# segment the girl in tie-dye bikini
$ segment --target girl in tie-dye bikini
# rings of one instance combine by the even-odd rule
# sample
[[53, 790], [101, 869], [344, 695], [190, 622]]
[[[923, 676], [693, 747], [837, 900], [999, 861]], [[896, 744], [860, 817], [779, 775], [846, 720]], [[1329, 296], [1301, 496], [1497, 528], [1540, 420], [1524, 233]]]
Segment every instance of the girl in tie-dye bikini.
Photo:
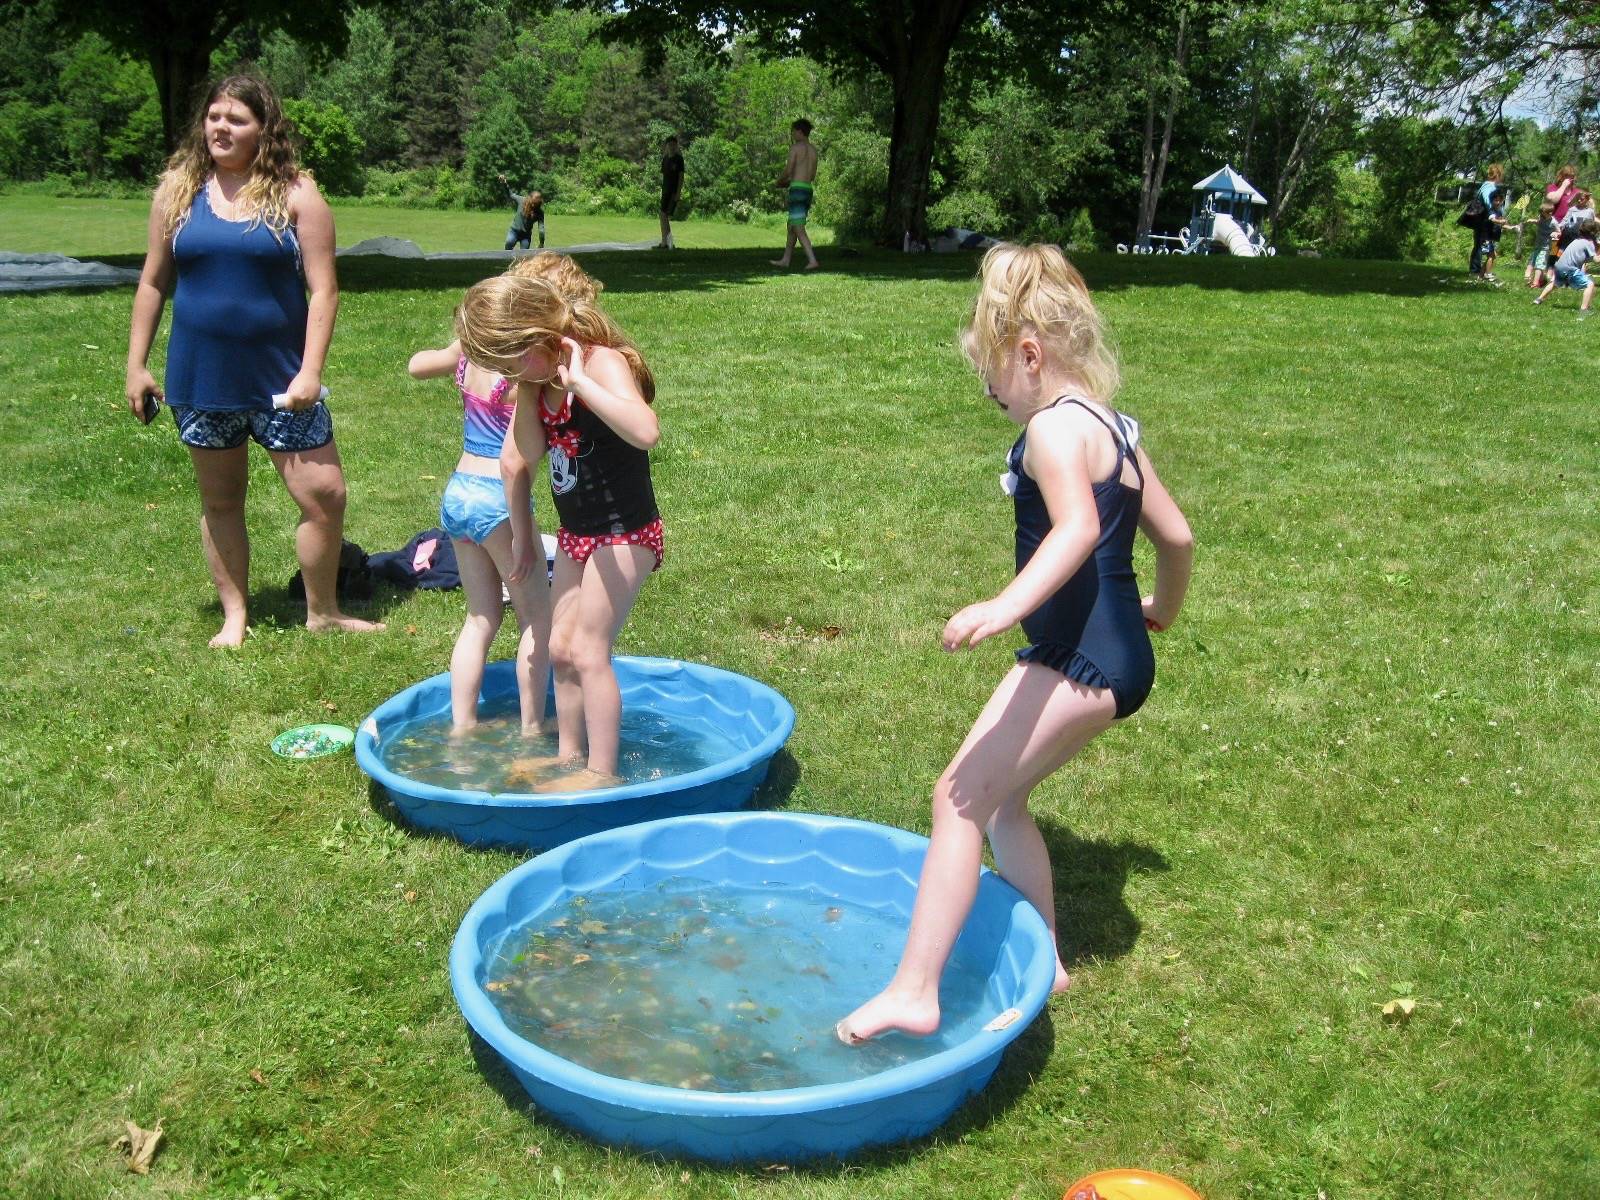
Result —
[[581, 790], [615, 784], [622, 701], [611, 662], [612, 645], [646, 578], [662, 564], [663, 529], [651, 481], [648, 452], [659, 439], [652, 374], [634, 344], [594, 302], [567, 284], [510, 272], [474, 285], [457, 313], [456, 329], [466, 357], [474, 363], [517, 381], [515, 414], [501, 458], [516, 552], [515, 576], [531, 568], [535, 542], [527, 506], [530, 466], [549, 453], [552, 494], [560, 523], [552, 589], [551, 661], [554, 668], [560, 762], [584, 762], [584, 769], [551, 779], [541, 790]]

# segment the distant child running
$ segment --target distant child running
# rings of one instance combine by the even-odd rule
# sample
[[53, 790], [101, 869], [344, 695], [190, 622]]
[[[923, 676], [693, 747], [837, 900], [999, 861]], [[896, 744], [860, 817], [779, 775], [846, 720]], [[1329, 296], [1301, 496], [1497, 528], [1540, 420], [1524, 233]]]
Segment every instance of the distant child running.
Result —
[[1548, 200], [1540, 205], [1538, 218], [1525, 223], [1535, 225], [1534, 247], [1525, 271], [1525, 281], [1529, 287], [1540, 288], [1546, 283], [1552, 260], [1551, 251], [1558, 227], [1554, 217], [1555, 204]]
[[659, 439], [653, 377], [634, 344], [595, 303], [569, 295], [551, 280], [508, 274], [475, 284], [457, 314], [457, 332], [469, 360], [518, 381], [516, 414], [500, 460], [512, 502], [515, 578], [532, 567], [533, 540], [516, 497], [525, 493], [529, 468], [549, 453], [551, 488], [560, 524], [553, 587], [551, 658], [555, 669], [559, 761], [582, 769], [539, 785], [539, 790], [582, 790], [616, 783], [622, 698], [611, 662], [612, 646], [647, 576], [663, 562], [663, 530], [650, 476], [648, 452]]
[[[851, 1045], [891, 1030], [926, 1036], [940, 1027], [939, 979], [975, 898], [986, 832], [1001, 874], [1035, 906], [1055, 936], [1055, 908], [1048, 850], [1027, 806], [1029, 793], [1101, 732], [1139, 709], [1153, 685], [1154, 660], [1147, 630], [1167, 628], [1176, 619], [1189, 583], [1193, 543], [1189, 526], [1140, 445], [1138, 425], [1111, 407], [1119, 371], [1083, 279], [1055, 246], [1000, 244], [989, 250], [982, 262], [980, 292], [963, 336], [963, 349], [1003, 413], [1024, 429], [1008, 456], [1004, 486], [1015, 502], [1017, 576], [998, 594], [951, 616], [941, 636], [946, 651], [978, 643], [1020, 624], [1030, 643], [994, 693], [934, 789], [932, 830], [905, 948], [889, 986], [837, 1024], [838, 1038]], [[1157, 553], [1155, 593], [1142, 601], [1131, 561], [1136, 527], [1152, 539]], [[1065, 990], [1070, 979], [1057, 951], [1053, 991]]]
[[[513, 572], [513, 525], [499, 458], [514, 414], [513, 380], [469, 363], [458, 339], [443, 349], [419, 351], [410, 358], [408, 369], [414, 379], [430, 379], [452, 374], [463, 403], [464, 427], [463, 450], [446, 488], [440, 510], [440, 524], [452, 539], [467, 603], [467, 617], [450, 657], [452, 732], [461, 735], [476, 725], [478, 698], [488, 656], [503, 619], [503, 582], [510, 595], [521, 633], [515, 663], [523, 733], [537, 734], [545, 720], [551, 623], [550, 591], [545, 573]], [[525, 486], [521, 501], [527, 525], [533, 524]]]
[[1586, 263], [1596, 257], [1596, 240], [1600, 235], [1600, 223], [1591, 216], [1575, 230], [1570, 240], [1564, 239], [1564, 248], [1555, 265], [1553, 277], [1533, 301], [1535, 305], [1541, 304], [1557, 286], [1569, 287], [1582, 292], [1578, 319], [1588, 319], [1596, 284], [1584, 268]]

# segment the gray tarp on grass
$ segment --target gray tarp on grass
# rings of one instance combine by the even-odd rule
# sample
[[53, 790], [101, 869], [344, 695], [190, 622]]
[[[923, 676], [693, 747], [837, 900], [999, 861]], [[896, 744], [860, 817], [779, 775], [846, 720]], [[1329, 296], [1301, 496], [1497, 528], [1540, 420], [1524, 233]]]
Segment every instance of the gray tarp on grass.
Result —
[[[511, 262], [515, 254], [527, 255], [527, 251], [488, 250], [464, 252], [445, 252], [426, 254], [411, 240], [381, 235], [336, 251], [339, 257], [358, 255], [382, 255], [392, 257], [433, 261], [477, 260]], [[549, 246], [548, 249], [566, 254], [590, 253], [604, 251], [650, 250], [654, 243], [646, 241], [634, 243], [609, 242], [564, 246]]]
[[129, 268], [120, 268], [97, 262], [84, 262], [59, 254], [29, 254], [0, 250], [0, 292], [37, 291], [89, 286], [118, 286], [137, 282], [141, 271]]

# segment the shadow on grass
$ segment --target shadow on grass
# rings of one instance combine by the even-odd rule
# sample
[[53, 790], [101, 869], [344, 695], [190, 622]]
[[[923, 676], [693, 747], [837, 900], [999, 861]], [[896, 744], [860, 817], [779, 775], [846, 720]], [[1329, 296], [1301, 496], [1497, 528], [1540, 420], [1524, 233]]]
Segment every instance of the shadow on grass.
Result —
[[1153, 848], [1134, 842], [1109, 842], [1080, 838], [1064, 827], [1041, 819], [1039, 823], [1053, 866], [1059, 950], [1067, 967], [1122, 957], [1131, 951], [1143, 926], [1125, 901], [1127, 880], [1134, 872], [1169, 871], [1167, 860]]
[[[1327, 296], [1355, 295], [1420, 296], [1460, 292], [1465, 276], [1461, 271], [1432, 265], [1376, 261], [1282, 257], [1254, 259], [1225, 256], [1141, 256], [1087, 253], [1070, 255], [1096, 293], [1167, 286], [1240, 293], [1291, 292]], [[612, 250], [581, 255], [579, 260], [613, 293], [714, 292], [780, 276], [803, 277], [804, 272], [771, 267], [772, 249], [688, 250], [664, 254]], [[427, 260], [361, 256], [338, 260], [340, 289], [350, 292], [401, 290], [461, 290], [497, 272], [493, 262], [482, 260]], [[908, 255], [880, 249], [839, 246], [819, 250], [824, 269], [817, 273], [819, 283], [840, 276], [876, 281], [944, 280], [965, 282], [974, 279], [980, 255], [972, 251], [946, 255]], [[98, 260], [119, 266], [140, 266], [143, 256], [103, 256]]]
[[[253, 588], [247, 599], [251, 626], [270, 625], [279, 628], [303, 627], [306, 617], [305, 599], [292, 596], [287, 586], [266, 585]], [[405, 601], [410, 592], [385, 584], [375, 586], [371, 599], [358, 600], [340, 596], [339, 601], [342, 611], [347, 615], [371, 621], [385, 621], [390, 612]], [[204, 619], [214, 619], [219, 629], [222, 622], [221, 602], [213, 598], [196, 605], [196, 612]]]
[[[1160, 257], [1086, 254], [1072, 256], [1095, 292], [1155, 287], [1180, 287], [1244, 293], [1291, 292], [1330, 296], [1357, 294], [1419, 296], [1454, 291], [1456, 273], [1425, 265], [1347, 260], [1247, 259], [1227, 257]], [[614, 294], [717, 291], [783, 276], [800, 277], [803, 273], [772, 268], [768, 250], [681, 250], [668, 256], [625, 252], [602, 252], [580, 256], [582, 263]], [[840, 276], [882, 282], [933, 280], [964, 282], [974, 279], [979, 260], [977, 254], [907, 255], [881, 250], [837, 247], [826, 253], [818, 283]], [[483, 261], [439, 261], [362, 258], [339, 262], [341, 288], [350, 292], [465, 287], [493, 273]]]

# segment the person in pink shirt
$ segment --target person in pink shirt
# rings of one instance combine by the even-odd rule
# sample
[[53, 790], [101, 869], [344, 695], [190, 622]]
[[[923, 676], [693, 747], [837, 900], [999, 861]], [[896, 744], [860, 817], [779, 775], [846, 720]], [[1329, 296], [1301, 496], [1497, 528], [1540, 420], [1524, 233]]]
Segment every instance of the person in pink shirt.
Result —
[[1577, 192], [1575, 167], [1569, 164], [1564, 166], [1558, 171], [1555, 181], [1547, 187], [1546, 198], [1555, 205], [1554, 218], [1558, 226], [1561, 224]]

